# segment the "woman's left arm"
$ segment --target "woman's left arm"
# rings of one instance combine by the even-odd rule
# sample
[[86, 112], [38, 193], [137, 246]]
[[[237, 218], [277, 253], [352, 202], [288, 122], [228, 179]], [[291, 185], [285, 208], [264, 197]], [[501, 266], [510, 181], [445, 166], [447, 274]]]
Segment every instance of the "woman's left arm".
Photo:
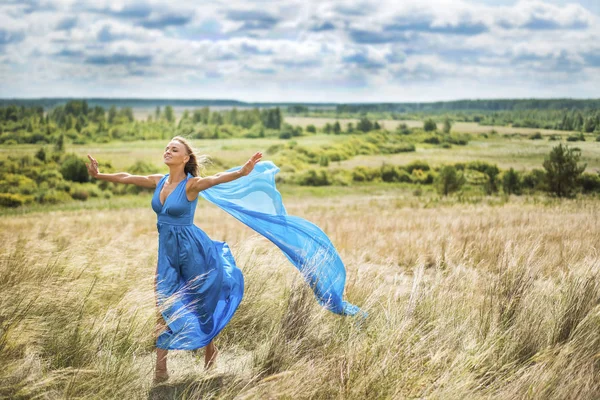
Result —
[[203, 177], [196, 177], [191, 179], [192, 182], [189, 187], [190, 192], [195, 195], [204, 190], [219, 184], [232, 181], [248, 174], [252, 171], [256, 163], [260, 161], [262, 154], [261, 152], [256, 152], [242, 167], [242, 168], [236, 171], [226, 172], [221, 172], [211, 176]]

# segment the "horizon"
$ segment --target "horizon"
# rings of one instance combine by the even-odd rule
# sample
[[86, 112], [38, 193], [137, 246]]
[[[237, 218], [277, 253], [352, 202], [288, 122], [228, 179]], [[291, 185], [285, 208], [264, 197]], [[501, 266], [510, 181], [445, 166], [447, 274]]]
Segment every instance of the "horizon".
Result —
[[600, 100], [600, 96], [596, 97], [551, 97], [545, 98], [541, 97], [537, 97], [487, 98], [459, 98], [448, 100], [414, 101], [379, 101], [357, 102], [320, 102], [298, 101], [249, 101], [232, 98], [182, 98], [172, 97], [168, 98], [152, 97], [104, 97], [100, 96], [86, 97], [74, 97], [70, 96], [62, 97], [0, 97], [0, 101], [19, 100], [62, 100], [66, 101], [73, 100], [125, 100], [134, 101], [138, 100], [147, 101], [199, 101], [208, 102], [212, 101], [219, 102], [234, 102], [248, 104], [296, 104], [300, 105], [307, 104], [321, 104], [325, 105], [336, 104], [342, 105], [347, 104], [419, 104], [448, 103], [468, 101], [510, 101], [541, 100], [545, 101], [558, 100], [591, 101]]

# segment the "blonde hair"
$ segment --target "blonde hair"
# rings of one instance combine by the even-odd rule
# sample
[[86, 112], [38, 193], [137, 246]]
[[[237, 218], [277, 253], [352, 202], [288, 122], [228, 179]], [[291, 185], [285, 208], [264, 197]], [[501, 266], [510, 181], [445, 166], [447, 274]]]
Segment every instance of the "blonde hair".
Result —
[[186, 164], [184, 168], [185, 173], [191, 173], [195, 177], [199, 176], [200, 172], [204, 172], [206, 166], [212, 163], [208, 155], [202, 155], [198, 154], [187, 139], [181, 136], [175, 136], [170, 140], [180, 142], [186, 148], [187, 154], [190, 158]]

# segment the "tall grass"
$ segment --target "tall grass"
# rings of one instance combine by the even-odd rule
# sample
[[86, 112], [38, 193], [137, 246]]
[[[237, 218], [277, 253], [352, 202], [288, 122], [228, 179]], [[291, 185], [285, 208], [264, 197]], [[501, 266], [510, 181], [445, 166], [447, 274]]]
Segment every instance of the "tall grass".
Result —
[[447, 204], [434, 208], [412, 208], [383, 196], [350, 197], [328, 204], [320, 198], [303, 197], [286, 203], [289, 214], [304, 216], [326, 230], [348, 267], [347, 298], [370, 313], [366, 320], [336, 316], [320, 308], [295, 269], [274, 245], [214, 207], [200, 205], [195, 222], [214, 239], [228, 241], [246, 278], [245, 297], [229, 326], [216, 338], [220, 353], [216, 370], [204, 372], [201, 352], [169, 352], [170, 381], [153, 387], [155, 309], [153, 287], [157, 246], [155, 216], [149, 208], [57, 211], [50, 213], [3, 217], [0, 221], [0, 361], [0, 398], [317, 398], [427, 398], [436, 399], [521, 398], [592, 399], [600, 397], [600, 244], [599, 203], [592, 200], [553, 202], [546, 205], [512, 202], [497, 206], [482, 204]]

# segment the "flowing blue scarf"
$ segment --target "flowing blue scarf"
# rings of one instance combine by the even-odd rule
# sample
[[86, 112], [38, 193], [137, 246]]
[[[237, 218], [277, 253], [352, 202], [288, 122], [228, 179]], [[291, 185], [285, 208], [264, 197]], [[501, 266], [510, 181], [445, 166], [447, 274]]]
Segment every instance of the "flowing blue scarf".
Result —
[[[355, 315], [360, 309], [342, 299], [346, 277], [345, 267], [337, 251], [326, 234], [314, 224], [299, 217], [288, 215], [283, 205], [281, 195], [275, 186], [275, 175], [280, 169], [270, 161], [263, 161], [256, 164], [251, 173], [233, 181], [220, 184], [200, 192], [200, 196], [219, 207], [254, 230], [267, 238], [280, 248], [293, 265], [300, 271], [305, 280], [313, 290], [320, 305], [335, 313], [343, 315]], [[241, 165], [225, 171], [227, 172], [240, 170]]]

